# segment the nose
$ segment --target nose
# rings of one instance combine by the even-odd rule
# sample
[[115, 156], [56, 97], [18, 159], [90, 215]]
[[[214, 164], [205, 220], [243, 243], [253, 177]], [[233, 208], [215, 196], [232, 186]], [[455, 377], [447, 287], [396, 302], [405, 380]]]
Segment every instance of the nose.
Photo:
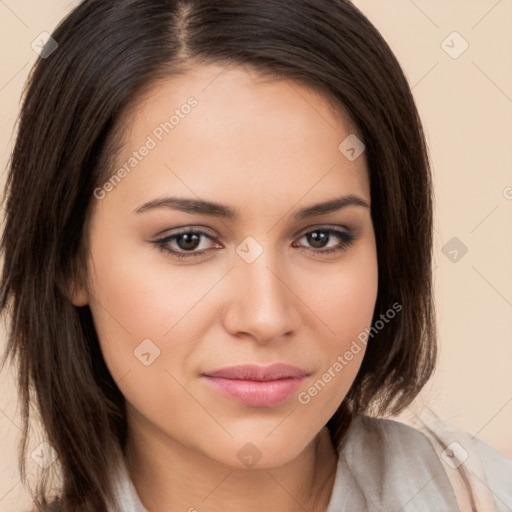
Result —
[[288, 274], [281, 269], [282, 265], [278, 265], [275, 259], [266, 256], [265, 250], [254, 262], [248, 263], [241, 258], [236, 257], [235, 267], [230, 273], [229, 287], [232, 287], [229, 294], [229, 301], [224, 311], [224, 326], [229, 333], [237, 337], [246, 336], [251, 337], [261, 343], [280, 340], [284, 336], [289, 335], [297, 330], [301, 318], [298, 309], [300, 301], [294, 291]]

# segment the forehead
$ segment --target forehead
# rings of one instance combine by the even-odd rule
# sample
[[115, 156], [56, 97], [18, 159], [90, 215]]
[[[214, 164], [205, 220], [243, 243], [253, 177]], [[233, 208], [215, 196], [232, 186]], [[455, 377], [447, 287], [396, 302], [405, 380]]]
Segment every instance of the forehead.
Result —
[[155, 194], [163, 187], [178, 187], [181, 191], [201, 196], [221, 195], [223, 190], [235, 190], [247, 201], [275, 190], [282, 200], [296, 200], [305, 193], [325, 195], [332, 187], [368, 195], [369, 187], [364, 153], [354, 161], [348, 160], [339, 147], [348, 136], [359, 135], [345, 110], [312, 88], [287, 79], [263, 78], [249, 68], [204, 65], [192, 68], [186, 72], [154, 83], [122, 114], [121, 125], [124, 135], [124, 147], [117, 159], [116, 169], [127, 163], [136, 151], [144, 145], [152, 147], [136, 164], [120, 188], [131, 197]]

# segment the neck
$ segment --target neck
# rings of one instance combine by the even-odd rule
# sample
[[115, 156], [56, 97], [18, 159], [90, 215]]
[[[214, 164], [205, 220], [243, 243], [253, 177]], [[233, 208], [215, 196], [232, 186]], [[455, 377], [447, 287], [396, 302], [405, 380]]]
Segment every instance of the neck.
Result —
[[243, 510], [247, 512], [275, 511], [284, 512], [325, 512], [330, 498], [335, 479], [338, 454], [335, 450], [325, 426], [314, 439], [296, 458], [281, 466], [265, 469], [240, 469], [226, 466], [162, 434], [156, 435], [135, 427], [129, 430], [126, 451], [126, 463], [129, 475], [145, 508], [152, 512], [183, 510], [193, 512], [229, 512]]

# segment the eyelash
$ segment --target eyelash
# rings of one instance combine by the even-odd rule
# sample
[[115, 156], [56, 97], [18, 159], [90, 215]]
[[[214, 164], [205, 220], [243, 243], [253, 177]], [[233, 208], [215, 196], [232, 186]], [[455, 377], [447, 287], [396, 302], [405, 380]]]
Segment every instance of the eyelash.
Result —
[[[181, 235], [186, 234], [195, 234], [204, 236], [213, 241], [218, 240], [199, 229], [195, 230], [188, 228], [181, 231], [154, 242], [158, 249], [169, 255], [180, 260], [191, 258], [203, 257], [208, 250], [204, 250], [200, 252], [180, 252], [172, 250], [167, 247], [169, 243]], [[336, 237], [342, 242], [334, 248], [324, 249], [305, 248], [320, 255], [327, 254], [338, 253], [347, 250], [354, 242], [356, 237], [351, 231], [343, 231], [332, 228], [324, 228], [320, 227], [306, 232], [299, 237], [298, 240], [309, 234], [316, 232], [322, 232]]]

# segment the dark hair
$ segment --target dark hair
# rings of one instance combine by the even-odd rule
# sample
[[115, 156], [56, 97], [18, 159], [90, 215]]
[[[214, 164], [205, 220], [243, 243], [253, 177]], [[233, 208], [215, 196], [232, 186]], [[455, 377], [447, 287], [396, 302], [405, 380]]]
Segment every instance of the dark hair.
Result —
[[[89, 307], [76, 307], [69, 299], [69, 284], [85, 279], [89, 219], [93, 201], [93, 191], [111, 176], [113, 159], [123, 142], [121, 116], [148, 86], [200, 63], [247, 66], [268, 77], [293, 81], [312, 87], [347, 112], [365, 146], [378, 257], [378, 291], [373, 323], [395, 303], [402, 305], [400, 313], [369, 339], [362, 365], [346, 397], [326, 425], [335, 446], [339, 448], [353, 417], [364, 414], [382, 416], [398, 413], [410, 403], [431, 376], [436, 359], [436, 332], [431, 277], [433, 190], [424, 133], [407, 80], [387, 43], [364, 15], [347, 0], [84, 0], [61, 22], [52, 35], [59, 47], [36, 62], [27, 82], [6, 184], [5, 223], [1, 244], [4, 260], [1, 282], [0, 311], [11, 313], [8, 343], [1, 366], [10, 358], [19, 362], [18, 381], [24, 427], [18, 458], [23, 482], [26, 478], [25, 460], [32, 393], [49, 443], [56, 449], [62, 480], [61, 502], [64, 509], [104, 511], [113, 504], [111, 477], [126, 445], [125, 399], [110, 374], [101, 354]], [[48, 476], [45, 471], [33, 500], [40, 510], [48, 510]]]

